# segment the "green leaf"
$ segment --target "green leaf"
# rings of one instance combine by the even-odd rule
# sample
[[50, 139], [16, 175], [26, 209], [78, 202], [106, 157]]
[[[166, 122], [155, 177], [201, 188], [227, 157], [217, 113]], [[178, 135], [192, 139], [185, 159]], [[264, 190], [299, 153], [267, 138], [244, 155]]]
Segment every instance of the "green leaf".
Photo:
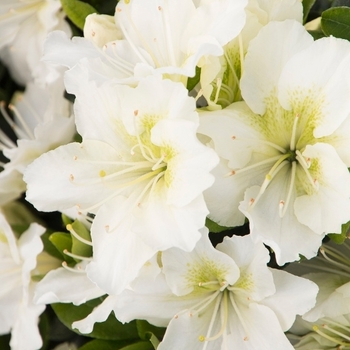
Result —
[[187, 83], [187, 87], [188, 91], [190, 91], [195, 88], [196, 84], [197, 85], [200, 80], [201, 68], [200, 68], [196, 66], [196, 72], [194, 77], [189, 77]]
[[305, 24], [307, 20], [309, 13], [312, 7], [316, 1], [317, 0], [304, 0], [302, 1], [303, 11], [303, 23]]
[[54, 244], [50, 241], [50, 237], [51, 233], [47, 232], [45, 232], [41, 237], [44, 247], [44, 251], [45, 251], [52, 256], [60, 260], [62, 260], [62, 255], [57, 249]]
[[65, 227], [66, 226], [69, 224], [72, 224], [73, 220], [69, 217], [64, 214], [62, 214], [62, 221]]
[[128, 341], [111, 341], [96, 339], [92, 341], [91, 341], [79, 348], [79, 350], [134, 350], [152, 350], [152, 347], [150, 343], [145, 341], [135, 343]]
[[10, 334], [6, 334], [8, 335], [1, 335], [0, 338], [0, 349], [3, 350], [10, 350], [9, 341], [10, 343], [10, 338], [11, 338]]
[[209, 229], [210, 232], [217, 233], [232, 229], [232, 227], [229, 227], [221, 226], [208, 218], [207, 217], [205, 226]]
[[159, 338], [163, 338], [166, 328], [158, 327], [152, 325], [146, 321], [144, 320], [136, 320], [136, 324], [139, 337], [143, 340], [147, 340], [150, 339], [150, 334], [154, 334], [155, 335]]
[[343, 6], [341, 7], [337, 7], [331, 8], [323, 12], [321, 16], [321, 27], [326, 36], [330, 36], [331, 35], [335, 37], [350, 40], [350, 8]]
[[62, 7], [67, 16], [79, 29], [83, 30], [85, 22], [85, 18], [90, 14], [95, 13], [97, 13], [97, 10], [92, 6], [91, 5], [81, 1], [77, 0], [61, 0]]
[[[84, 336], [107, 340], [139, 340], [136, 324], [134, 321], [127, 324], [121, 324], [115, 317], [113, 312], [104, 323], [95, 323], [93, 330], [90, 334], [83, 334]], [[100, 304], [102, 300], [101, 298], [96, 298], [98, 299], [91, 300], [84, 304], [77, 306], [70, 304], [53, 304], [51, 305], [57, 316], [64, 325], [75, 332], [81, 334], [77, 329], [72, 329], [71, 325], [75, 321], [81, 320], [90, 314], [96, 306]]]
[[349, 222], [342, 225], [342, 229], [340, 234], [328, 234], [328, 236], [331, 240], [337, 244], [343, 244], [345, 240], [346, 238], [347, 240], [350, 230], [350, 220]]
[[[85, 257], [91, 257], [92, 255], [92, 247], [82, 242], [74, 236], [72, 234], [72, 248], [71, 252], [74, 254]], [[79, 236], [88, 241], [91, 242], [91, 236], [89, 231], [80, 221], [76, 220], [71, 224], [71, 225], [73, 229]]]
[[68, 264], [73, 263], [74, 263], [74, 259], [73, 259], [65, 254], [64, 255], [64, 250], [66, 250], [71, 251], [72, 245], [72, 239], [70, 234], [61, 232], [55, 232], [50, 235], [49, 240], [56, 248], [61, 255], [61, 259], [63, 258]]

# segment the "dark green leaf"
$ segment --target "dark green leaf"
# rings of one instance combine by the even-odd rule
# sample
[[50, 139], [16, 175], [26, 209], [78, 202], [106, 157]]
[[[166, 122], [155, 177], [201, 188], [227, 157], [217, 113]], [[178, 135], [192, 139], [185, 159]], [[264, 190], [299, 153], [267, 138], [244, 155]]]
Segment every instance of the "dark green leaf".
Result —
[[316, 1], [317, 0], [304, 0], [302, 1], [303, 9], [303, 22], [306, 23], [309, 13], [312, 7]]
[[338, 244], [343, 244], [345, 240], [348, 236], [350, 231], [350, 221], [347, 223], [342, 225], [342, 230], [340, 234], [328, 234], [328, 237], [334, 242]]
[[315, 41], [316, 40], [326, 36], [324, 34], [322, 31], [314, 30], [308, 30], [309, 34], [311, 34]]
[[233, 228], [229, 227], [221, 226], [208, 218], [207, 217], [205, 226], [209, 229], [210, 232], [217, 233], [232, 229]]
[[85, 18], [90, 14], [95, 13], [97, 13], [97, 10], [92, 6], [91, 5], [81, 1], [77, 0], [61, 0], [62, 7], [67, 16], [79, 29], [83, 30], [85, 22]]
[[[135, 321], [127, 324], [123, 324], [118, 321], [112, 313], [104, 323], [95, 323], [93, 331], [89, 334], [83, 334], [86, 336], [106, 340], [135, 340], [139, 339]], [[52, 304], [52, 307], [61, 322], [76, 333], [81, 334], [78, 330], [72, 329], [71, 324], [75, 321], [81, 320], [91, 313], [94, 308], [102, 302], [101, 298], [91, 300], [82, 305], [76, 306], [72, 304]]]
[[200, 80], [201, 68], [197, 67], [196, 68], [196, 72], [194, 77], [192, 77], [188, 78], [187, 84], [187, 88], [189, 92], [190, 91], [197, 85]]
[[92, 341], [91, 341], [79, 348], [79, 350], [152, 350], [152, 347], [150, 343], [145, 341], [141, 342], [134, 343], [133, 341], [112, 341], [96, 339]]
[[350, 40], [350, 7], [334, 7], [336, 8], [331, 8], [323, 12], [321, 18], [321, 27], [326, 36], [330, 36], [331, 35], [343, 39]]
[[3, 350], [10, 350], [9, 341], [10, 343], [10, 338], [11, 338], [10, 334], [6, 334], [8, 335], [4, 335], [0, 336], [0, 349]]
[[136, 320], [137, 328], [139, 337], [143, 340], [148, 340], [154, 345], [158, 345], [159, 341], [159, 339], [163, 339], [166, 328], [163, 328], [157, 327], [148, 323], [147, 321], [143, 320]]

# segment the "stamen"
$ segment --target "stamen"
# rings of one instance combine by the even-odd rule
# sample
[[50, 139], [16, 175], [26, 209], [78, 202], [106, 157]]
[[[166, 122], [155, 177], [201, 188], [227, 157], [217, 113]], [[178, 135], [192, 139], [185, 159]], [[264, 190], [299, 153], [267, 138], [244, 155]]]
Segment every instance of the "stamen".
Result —
[[290, 200], [293, 192], [295, 182], [296, 172], [296, 163], [294, 160], [292, 163], [291, 175], [289, 187], [287, 197], [285, 201], [280, 201], [279, 214], [280, 218], [283, 218], [286, 212], [289, 205]]
[[[28, 137], [27, 136], [18, 126], [12, 119], [9, 115], [5, 108], [6, 105], [4, 101], [0, 101], [0, 110], [5, 120], [11, 128], [15, 133], [17, 137], [24, 138]], [[3, 131], [2, 133], [2, 139], [3, 143], [9, 146], [9, 148], [13, 148], [17, 145], [9, 138], [7, 136]]]
[[253, 141], [252, 142], [261, 144], [270, 146], [277, 150], [283, 154], [286, 154], [287, 150], [282, 147], [272, 142], [266, 140], [258, 139], [252, 139], [244, 137], [245, 138], [239, 138], [236, 136], [233, 138], [232, 136], [232, 140]]
[[[128, 6], [126, 9], [127, 9], [124, 13], [126, 12], [126, 16], [128, 17], [128, 22], [132, 27], [144, 48], [148, 53], [151, 57], [156, 66], [156, 67], [160, 68], [161, 66], [156, 57], [155, 57], [153, 52], [140, 32], [135, 25], [130, 15], [130, 11]], [[142, 54], [139, 50], [135, 45], [133, 41], [130, 37], [128, 33], [123, 24], [123, 21], [118, 21], [119, 26], [125, 38], [135, 53], [140, 59], [143, 63], [145, 63], [149, 66], [149, 62], [144, 58]]]
[[[350, 260], [347, 256], [336, 249], [328, 245], [323, 245], [321, 248], [327, 253], [330, 255], [334, 256], [336, 258], [341, 262], [348, 266], [350, 266]], [[347, 245], [345, 244], [341, 246], [343, 246], [347, 247]]]
[[333, 342], [338, 345], [349, 346], [350, 344], [350, 343], [340, 341], [340, 340], [329, 335], [324, 332], [322, 332], [316, 324], [315, 326], [314, 324], [313, 329], [316, 333], [329, 340]]
[[66, 249], [64, 250], [63, 251], [64, 254], [69, 256], [75, 259], [86, 261], [92, 261], [92, 258], [90, 257], [86, 257], [75, 254], [74, 254], [70, 252]]
[[36, 138], [25, 121], [21, 115], [18, 110], [14, 105], [10, 104], [8, 107], [15, 115], [18, 120], [22, 126], [24, 130], [27, 134], [27, 138], [28, 137], [33, 140]]
[[208, 282], [199, 282], [198, 285], [199, 287], [203, 287], [213, 285], [218, 285], [220, 284], [219, 281], [210, 281]]
[[260, 188], [259, 192], [251, 206], [250, 204], [250, 209], [252, 209], [256, 204], [259, 200], [269, 185], [272, 180], [284, 166], [288, 165], [290, 163], [289, 162], [284, 160], [290, 156], [287, 154], [283, 156], [274, 164], [274, 165], [266, 176], [264, 181]]
[[[165, 17], [167, 16], [165, 15], [169, 15], [169, 11], [164, 11], [164, 9], [163, 8], [159, 6], [158, 9], [161, 14], [162, 21], [164, 30], [161, 32], [165, 34], [165, 39], [167, 51], [168, 60], [167, 61], [171, 63], [172, 66], [177, 67], [178, 65], [176, 61], [176, 59], [174, 49], [172, 34], [169, 27], [170, 19]], [[166, 6], [167, 2], [164, 2], [164, 6]]]
[[[350, 341], [350, 336], [347, 335], [334, 329], [331, 326], [330, 328], [327, 324], [323, 324], [325, 325], [322, 325], [322, 327], [330, 332], [342, 337], [342, 338]], [[349, 344], [350, 346], [350, 343]]]
[[347, 266], [342, 263], [340, 263], [330, 258], [327, 254], [327, 253], [331, 256], [338, 258], [339, 258], [339, 256], [333, 252], [332, 253], [329, 249], [326, 254], [326, 252], [325, 248], [323, 246], [320, 248], [320, 252], [327, 261], [331, 263], [331, 264], [341, 268], [341, 269], [345, 271], [350, 272], [350, 267]]
[[245, 341], [249, 340], [249, 331], [247, 326], [244, 320], [234, 299], [233, 293], [229, 293], [229, 297], [232, 305], [243, 328], [243, 329], [247, 335], [244, 338]]
[[76, 267], [78, 268], [72, 268], [68, 266], [66, 261], [63, 261], [62, 263], [62, 267], [63, 267], [67, 270], [71, 272], [78, 273], [84, 273], [84, 274], [86, 273], [85, 270], [84, 270], [79, 266]]
[[264, 160], [248, 166], [242, 168], [237, 170], [233, 170], [230, 172], [224, 175], [224, 177], [226, 177], [238, 174], [255, 168], [260, 166], [274, 162], [280, 159], [281, 157], [279, 154], [278, 156], [270, 158]]
[[296, 114], [295, 118], [294, 119], [293, 125], [291, 138], [290, 145], [290, 149], [291, 151], [295, 151], [296, 143], [296, 134], [297, 126], [299, 119], [299, 114]]
[[[224, 333], [227, 327], [228, 315], [228, 298], [227, 296], [228, 292], [224, 292], [222, 297], [218, 299], [214, 309], [213, 314], [206, 337], [204, 337], [204, 341], [213, 341], [221, 337]], [[219, 306], [220, 306], [221, 323], [222, 323], [221, 327], [217, 334], [213, 335], [214, 336], [209, 336], [213, 326]], [[199, 339], [203, 339], [203, 336], [200, 336]], [[206, 349], [207, 344], [205, 344], [204, 350]], [[223, 297], [223, 302], [220, 301]]]
[[312, 178], [307, 166], [307, 163], [306, 163], [304, 158], [299, 150], [297, 150], [295, 151], [296, 155], [296, 158], [303, 169], [307, 177], [313, 188], [317, 191], [319, 190], [319, 185], [317, 181], [317, 179], [314, 179]]
[[68, 224], [66, 227], [67, 230], [77, 239], [81, 242], [87, 245], [92, 246], [92, 242], [87, 240], [83, 238], [79, 235], [76, 232], [73, 228], [71, 224]]

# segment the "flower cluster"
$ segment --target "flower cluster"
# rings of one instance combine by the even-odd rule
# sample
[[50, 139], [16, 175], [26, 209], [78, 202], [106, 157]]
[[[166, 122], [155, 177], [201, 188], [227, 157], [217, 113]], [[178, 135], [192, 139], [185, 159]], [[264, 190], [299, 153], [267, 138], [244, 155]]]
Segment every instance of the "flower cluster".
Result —
[[[50, 303], [61, 322], [74, 331], [96, 338], [80, 350], [108, 349], [112, 340], [115, 349], [147, 349], [242, 350], [350, 349], [350, 252], [346, 237], [350, 220], [350, 41], [330, 35], [318, 27], [310, 33], [303, 24], [310, 8], [296, 0], [122, 0], [113, 5], [114, 14], [99, 14], [88, 2], [48, 0], [6, 1], [0, 5], [0, 58], [14, 81], [23, 87], [1, 102], [0, 149], [0, 282], [0, 335], [11, 333], [10, 347], [14, 350], [35, 350], [43, 347], [43, 333], [39, 334], [39, 317]], [[53, 224], [44, 212], [50, 212], [60, 223]], [[77, 347], [66, 343], [58, 348]]]

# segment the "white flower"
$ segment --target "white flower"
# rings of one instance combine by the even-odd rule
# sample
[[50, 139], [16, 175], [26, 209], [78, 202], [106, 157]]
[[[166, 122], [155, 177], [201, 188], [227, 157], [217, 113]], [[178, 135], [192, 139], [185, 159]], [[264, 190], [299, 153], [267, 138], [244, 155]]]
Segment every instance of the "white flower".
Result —
[[[157, 280], [134, 291], [125, 291], [120, 295], [117, 306], [114, 311], [118, 319], [124, 322], [136, 318], [143, 318], [157, 325], [165, 325], [171, 317], [164, 339], [158, 347], [159, 350], [168, 349], [215, 349], [280, 350], [293, 349], [283, 333], [293, 324], [296, 314], [302, 314], [314, 305], [317, 288], [315, 284], [282, 271], [270, 269], [266, 266], [270, 256], [262, 243], [254, 244], [249, 236], [226, 238], [215, 250], [207, 237], [203, 236], [191, 253], [174, 248], [162, 253], [162, 261], [164, 276], [159, 275]], [[165, 286], [165, 279], [169, 286]]]
[[224, 55], [217, 57], [210, 56], [207, 62], [202, 68], [200, 80], [202, 92], [207, 101], [209, 109], [217, 109], [224, 108], [234, 102], [242, 99], [239, 85], [241, 77], [244, 71], [244, 59], [249, 43], [258, 33], [262, 27], [273, 21], [283, 21], [287, 19], [295, 19], [302, 23], [303, 12], [302, 3], [298, 0], [284, 0], [280, 1], [270, 0], [249, 0], [245, 10], [247, 18], [244, 26], [239, 35], [224, 46]]
[[350, 102], [350, 86], [348, 82], [350, 55], [350, 44], [346, 41], [333, 38], [326, 38], [313, 42], [312, 38], [297, 21], [272, 22], [264, 27], [250, 45], [245, 62], [245, 72], [240, 84], [245, 102], [235, 103], [221, 111], [202, 114], [200, 132], [211, 137], [214, 148], [221, 157], [221, 163], [215, 170], [216, 182], [207, 192], [206, 199], [213, 220], [224, 226], [233, 226], [243, 224], [245, 215], [249, 220], [253, 239], [262, 241], [274, 249], [279, 264], [299, 259], [299, 253], [309, 258], [315, 255], [324, 235], [329, 232], [340, 233], [342, 224], [350, 219], [350, 176], [347, 168], [350, 164], [349, 152]]
[[318, 256], [310, 260], [303, 260], [299, 263], [293, 263], [288, 266], [288, 271], [307, 278], [317, 284], [320, 289], [317, 298], [316, 306], [302, 317], [309, 322], [315, 322], [322, 318], [327, 317], [334, 318], [343, 315], [350, 314], [350, 259], [349, 254], [350, 248], [348, 239], [341, 246], [332, 242], [322, 245]]
[[81, 212], [96, 214], [92, 227], [94, 259], [87, 267], [88, 277], [111, 295], [119, 291], [135, 278], [140, 267], [158, 251], [174, 246], [190, 251], [200, 237], [199, 229], [203, 227], [208, 212], [201, 192], [210, 186], [214, 179], [208, 172], [217, 164], [217, 157], [214, 151], [202, 145], [195, 136], [198, 122], [194, 99], [190, 98], [182, 84], [150, 77], [140, 82], [137, 88], [106, 82], [100, 86], [90, 81], [77, 95], [75, 106], [77, 128], [84, 142], [65, 145], [45, 154], [30, 165], [25, 174], [25, 180], [28, 184], [27, 199], [41, 211], [64, 210], [76, 206]]
[[[75, 38], [71, 41], [61, 33], [54, 33], [47, 39], [44, 60], [72, 68], [77, 65], [68, 75], [74, 77], [79, 72], [83, 71], [94, 79], [116, 79], [124, 83], [133, 84], [142, 76], [156, 74], [162, 74], [167, 78], [186, 83], [189, 76], [194, 76], [196, 66], [209, 55], [218, 56], [224, 52], [222, 47], [239, 33], [245, 22], [245, 12], [246, 0], [212, 0], [208, 1], [176, 0], [167, 1], [161, 0], [150, 0], [146, 2], [138, 0], [119, 1], [115, 12], [116, 32], [121, 32], [121, 37], [114, 41], [107, 43], [100, 49], [100, 43], [97, 39], [97, 46], [93, 45], [89, 39]], [[98, 34], [98, 27], [94, 27], [94, 37], [105, 37], [102, 28]], [[91, 25], [88, 21], [86, 31], [87, 37], [91, 39]]]
[[0, 165], [4, 169], [0, 173], [0, 193], [4, 193], [0, 200], [0, 204], [2, 205], [18, 197], [25, 189], [25, 184], [22, 178], [26, 166], [43, 153], [60, 145], [71, 141], [75, 132], [74, 118], [70, 117], [71, 109], [71, 104], [63, 96], [64, 90], [62, 81], [57, 80], [44, 89], [33, 83], [28, 84], [24, 93], [16, 93], [9, 107], [14, 116], [13, 120], [9, 115], [2, 103], [0, 107], [2, 113], [8, 123], [18, 138], [16, 142], [12, 141], [4, 132], [0, 130], [0, 149], [9, 161]]
[[42, 341], [38, 328], [39, 316], [45, 309], [45, 305], [35, 305], [32, 300], [35, 286], [35, 282], [31, 282], [31, 276], [43, 273], [40, 264], [37, 260], [39, 256], [46, 257], [42, 252], [43, 246], [40, 237], [45, 230], [44, 228], [34, 223], [24, 232], [18, 240], [16, 238], [4, 216], [0, 212], [0, 283], [1, 287], [0, 296], [0, 334], [12, 333], [10, 344], [12, 350], [36, 350], [42, 346]]
[[49, 79], [48, 73], [55, 74], [49, 78], [53, 79], [56, 75], [48, 66], [40, 61], [43, 51], [43, 44], [48, 33], [56, 29], [64, 30], [69, 36], [71, 32], [67, 23], [63, 20], [64, 14], [61, 10], [61, 4], [59, 0], [4, 0], [0, 5], [0, 30], [2, 34], [0, 41], [0, 57], [7, 64], [14, 79], [20, 84], [25, 85], [29, 82], [35, 80], [39, 81], [43, 83]]
[[297, 320], [287, 335], [296, 350], [308, 350], [312, 349], [323, 350], [340, 350], [338, 349], [346, 350], [350, 349], [350, 316], [349, 315], [340, 316], [332, 318], [323, 318], [313, 323], [304, 322], [301, 318], [297, 318]]

